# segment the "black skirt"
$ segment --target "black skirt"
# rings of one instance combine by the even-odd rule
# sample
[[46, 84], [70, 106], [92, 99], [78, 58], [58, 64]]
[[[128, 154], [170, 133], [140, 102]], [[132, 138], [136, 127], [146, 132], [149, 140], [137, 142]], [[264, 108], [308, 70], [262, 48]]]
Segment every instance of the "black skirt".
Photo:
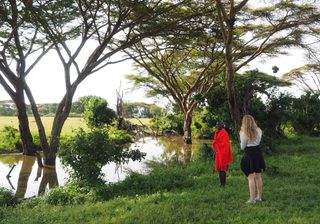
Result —
[[241, 169], [246, 176], [247, 176], [252, 173], [260, 173], [266, 169], [266, 167], [264, 159], [260, 148], [259, 145], [257, 146], [253, 146], [247, 147], [245, 148], [243, 158], [242, 158], [240, 166], [241, 166]]

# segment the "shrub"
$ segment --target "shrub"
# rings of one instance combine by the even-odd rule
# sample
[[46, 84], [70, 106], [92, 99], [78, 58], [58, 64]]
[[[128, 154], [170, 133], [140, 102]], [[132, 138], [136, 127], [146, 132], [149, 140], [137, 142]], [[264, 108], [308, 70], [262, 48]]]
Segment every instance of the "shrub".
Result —
[[[68, 165], [72, 168], [71, 177], [81, 182], [88, 184], [95, 185], [103, 182], [103, 175], [101, 172], [102, 167], [110, 162], [125, 163], [131, 159], [134, 160], [140, 160], [145, 156], [138, 150], [130, 150], [128, 145], [125, 144], [128, 139], [126, 135], [120, 131], [114, 131], [110, 139], [107, 129], [96, 129], [86, 132], [82, 129], [81, 129], [76, 132], [74, 136], [69, 137], [69, 139], [62, 142], [61, 145], [59, 154], [62, 160], [63, 165], [68, 166]], [[122, 137], [118, 139], [119, 134]]]
[[84, 112], [83, 116], [88, 126], [92, 128], [99, 128], [112, 123], [113, 120], [116, 116], [115, 112], [111, 109], [108, 106], [108, 104], [106, 100], [100, 97], [94, 96], [93, 97], [86, 101], [85, 104]]
[[292, 125], [296, 132], [300, 135], [316, 135], [320, 133], [320, 99], [319, 94], [314, 94], [307, 92], [306, 94], [301, 96], [300, 98], [296, 99], [293, 102], [292, 116]]
[[0, 206], [13, 206], [17, 204], [17, 199], [14, 195], [13, 192], [7, 190], [7, 189], [0, 187]]
[[199, 159], [208, 160], [212, 160], [214, 157], [214, 152], [212, 146], [205, 143], [201, 144], [199, 152]]
[[19, 131], [13, 127], [9, 126], [5, 126], [0, 132], [0, 150], [7, 151], [15, 151], [17, 150], [21, 152], [22, 150], [22, 145], [20, 137]]
[[167, 131], [174, 131], [180, 134], [183, 134], [183, 115], [181, 114], [169, 114], [161, 117], [159, 117], [155, 116], [152, 120], [151, 123], [151, 127], [158, 129], [159, 131], [163, 133]]

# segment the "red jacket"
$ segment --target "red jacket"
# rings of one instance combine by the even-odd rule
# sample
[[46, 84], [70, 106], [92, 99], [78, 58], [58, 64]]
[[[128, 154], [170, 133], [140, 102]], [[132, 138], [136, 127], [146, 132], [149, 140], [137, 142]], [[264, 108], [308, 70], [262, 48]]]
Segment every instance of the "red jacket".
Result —
[[229, 136], [227, 132], [223, 127], [221, 130], [217, 130], [214, 135], [214, 139], [212, 143], [214, 151], [215, 151], [215, 170], [225, 170], [227, 169], [227, 165], [232, 162], [232, 156], [231, 147], [230, 145]]

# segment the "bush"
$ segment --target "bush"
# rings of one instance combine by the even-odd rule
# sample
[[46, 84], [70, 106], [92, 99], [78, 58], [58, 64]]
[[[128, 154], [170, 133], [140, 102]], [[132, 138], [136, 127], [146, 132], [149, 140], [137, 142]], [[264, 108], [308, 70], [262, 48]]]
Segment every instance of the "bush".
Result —
[[208, 110], [204, 109], [204, 110], [194, 112], [192, 127], [192, 132], [194, 137], [203, 138], [207, 138], [211, 139], [213, 136], [213, 127], [216, 125], [210, 120], [213, 120], [212, 115], [213, 114], [210, 114]]
[[92, 128], [100, 128], [106, 125], [111, 124], [116, 116], [115, 112], [110, 108], [109, 109], [108, 104], [106, 100], [100, 97], [94, 96], [92, 98], [88, 99], [85, 103], [85, 108], [83, 116], [88, 126]]
[[212, 160], [214, 157], [214, 152], [212, 146], [205, 143], [201, 144], [199, 152], [199, 158], [205, 160]]
[[7, 189], [0, 187], [0, 206], [15, 206], [17, 203], [17, 199], [14, 195], [13, 192], [7, 190]]
[[307, 92], [306, 94], [301, 96], [300, 98], [296, 99], [293, 102], [292, 116], [292, 125], [295, 131], [300, 135], [318, 135], [320, 132], [320, 99], [319, 94], [315, 94], [309, 93]]
[[[63, 165], [72, 167], [71, 175], [74, 179], [87, 184], [95, 185], [103, 182], [103, 175], [101, 172], [102, 167], [110, 162], [125, 163], [129, 161], [129, 159], [136, 160], [141, 160], [144, 156], [139, 150], [129, 150], [129, 145], [126, 145], [128, 138], [122, 131], [116, 131], [112, 132], [112, 138], [110, 138], [107, 129], [96, 129], [86, 132], [82, 129], [81, 129], [75, 133], [75, 136], [71, 136], [68, 140], [62, 141], [59, 154], [62, 160]], [[117, 136], [122, 136], [118, 140]]]
[[163, 133], [167, 131], [174, 131], [180, 134], [183, 134], [183, 115], [181, 114], [169, 114], [161, 117], [159, 117], [155, 116], [152, 120], [151, 123], [151, 127], [158, 129], [159, 131]]
[[89, 190], [85, 188], [81, 188], [79, 185], [73, 184], [68, 184], [62, 188], [61, 187], [55, 188], [49, 191], [47, 195], [44, 196], [44, 202], [49, 204], [52, 205], [65, 205], [78, 204], [82, 204], [89, 200], [94, 201], [94, 198], [90, 197]]
[[5, 126], [1, 131], [0, 129], [0, 150], [5, 151], [15, 151], [17, 150], [21, 152], [22, 150], [22, 145], [20, 137], [19, 131], [13, 127], [9, 126]]

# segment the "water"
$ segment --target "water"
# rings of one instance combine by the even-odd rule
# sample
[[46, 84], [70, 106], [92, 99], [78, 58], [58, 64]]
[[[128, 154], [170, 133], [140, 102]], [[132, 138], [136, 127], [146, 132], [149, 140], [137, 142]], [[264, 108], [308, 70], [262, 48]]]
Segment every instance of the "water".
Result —
[[[0, 168], [1, 172], [0, 177], [0, 187], [3, 187], [12, 191], [19, 197], [29, 198], [43, 193], [56, 186], [63, 186], [67, 181], [69, 177], [68, 172], [62, 165], [59, 158], [57, 158], [55, 169], [49, 168], [39, 168], [35, 157], [28, 156], [24, 156], [20, 154], [13, 154], [9, 155], [0, 155]], [[118, 166], [114, 163], [107, 164], [102, 168], [102, 172], [105, 176], [106, 181], [111, 182], [115, 182], [123, 180], [126, 176], [129, 170], [131, 170], [142, 173], [148, 172], [148, 170], [144, 162], [150, 160], [154, 160], [162, 162], [170, 161], [171, 162], [188, 163], [199, 148], [199, 146], [203, 143], [211, 144], [211, 140], [193, 140], [193, 145], [184, 145], [182, 137], [167, 137], [155, 138], [147, 137], [139, 140], [131, 145], [132, 148], [138, 148], [147, 155], [143, 161], [130, 161], [129, 163]], [[6, 176], [10, 173], [10, 176]]]

